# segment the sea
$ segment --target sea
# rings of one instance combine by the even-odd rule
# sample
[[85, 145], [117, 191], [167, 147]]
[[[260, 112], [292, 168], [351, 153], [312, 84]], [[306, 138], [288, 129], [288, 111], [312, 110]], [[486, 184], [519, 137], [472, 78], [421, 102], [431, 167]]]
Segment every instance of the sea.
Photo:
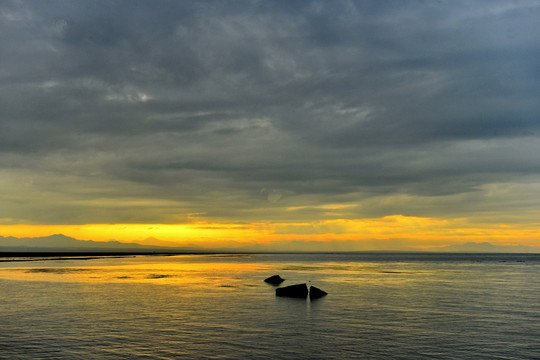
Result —
[[[108, 256], [0, 258], [0, 359], [331, 359], [540, 359], [540, 254], [322, 253], [310, 254], [229, 254]], [[317, 300], [280, 297], [275, 296], [276, 286], [265, 283], [263, 279], [276, 274], [286, 279], [280, 286], [305, 283], [325, 291], [329, 294]]]

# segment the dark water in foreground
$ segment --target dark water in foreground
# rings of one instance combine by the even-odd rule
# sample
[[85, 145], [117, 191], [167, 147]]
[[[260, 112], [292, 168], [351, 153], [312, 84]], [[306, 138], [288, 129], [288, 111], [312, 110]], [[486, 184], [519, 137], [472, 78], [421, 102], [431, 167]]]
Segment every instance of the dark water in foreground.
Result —
[[[82, 260], [59, 260], [0, 263], [0, 359], [353, 359], [540, 359], [540, 255], [331, 254], [267, 255], [147, 256]], [[263, 278], [277, 273], [288, 280], [282, 285], [309, 282], [330, 294], [316, 301], [275, 297], [273, 286], [264, 283]]]

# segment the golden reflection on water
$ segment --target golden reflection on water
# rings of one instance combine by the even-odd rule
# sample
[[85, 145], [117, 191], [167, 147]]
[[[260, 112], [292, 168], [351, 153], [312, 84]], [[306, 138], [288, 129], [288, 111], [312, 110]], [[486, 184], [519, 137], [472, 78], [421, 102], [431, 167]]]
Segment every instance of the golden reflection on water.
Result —
[[207, 286], [211, 285], [228, 286], [221, 283], [225, 280], [231, 284], [239, 281], [241, 274], [265, 269], [264, 265], [248, 262], [242, 263], [219, 261], [220, 257], [200, 256], [177, 256], [173, 257], [149, 256], [148, 257], [124, 258], [103, 258], [84, 260], [89, 264], [81, 267], [81, 261], [65, 260], [52, 260], [25, 262], [21, 261], [9, 263], [3, 263], [0, 269], [0, 278], [9, 280], [59, 282], [106, 283], [118, 283], [122, 282], [182, 285], [196, 285]]
[[[27, 281], [74, 283], [125, 283], [164, 284], [182, 286], [187, 286], [193, 289], [228, 288], [252, 286], [253, 282], [245, 282], [247, 278], [263, 279], [275, 273], [281, 273], [290, 282], [305, 282], [316, 281], [320, 283], [330, 279], [333, 284], [324, 284], [330, 287], [337, 283], [342, 283], [356, 286], [360, 284], [376, 286], [398, 286], [428, 278], [437, 278], [437, 274], [442, 275], [449, 270], [429, 270], [415, 263], [326, 261], [303, 262], [292, 259], [288, 261], [270, 262], [261, 255], [243, 255], [220, 254], [214, 255], [142, 256], [110, 257], [99, 257], [65, 260], [58, 258], [41, 259], [36, 261], [22, 261], [0, 262], [0, 279]], [[452, 276], [459, 276], [459, 269], [452, 269]]]

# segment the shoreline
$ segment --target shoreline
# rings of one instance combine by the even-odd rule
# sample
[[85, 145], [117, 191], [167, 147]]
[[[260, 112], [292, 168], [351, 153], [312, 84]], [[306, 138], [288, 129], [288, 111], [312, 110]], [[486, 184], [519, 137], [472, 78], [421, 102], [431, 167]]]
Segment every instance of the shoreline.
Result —
[[[319, 255], [323, 254], [330, 255], [342, 255], [377, 256], [386, 257], [385, 261], [395, 260], [400, 261], [405, 257], [413, 257], [409, 260], [424, 260], [453, 261], [455, 256], [459, 256], [469, 258], [473, 261], [478, 261], [477, 257], [481, 256], [483, 261], [493, 258], [494, 260], [502, 256], [520, 257], [531, 258], [535, 259], [540, 257], [540, 253], [523, 253], [479, 252], [404, 252], [382, 251], [348, 252], [269, 252], [197, 251], [182, 250], [158, 251], [151, 249], [145, 250], [117, 251], [102, 250], [88, 251], [79, 251], [75, 250], [65, 251], [0, 251], [0, 263], [9, 262], [34, 261], [63, 260], [87, 260], [109, 258], [121, 258], [141, 256], [170, 256], [191, 255], [214, 256], [249, 256], [277, 254], [288, 255]], [[522, 261], [526, 259], [519, 259]]]
[[109, 251], [105, 252], [95, 251], [86, 251], [82, 252], [76, 251], [61, 252], [57, 251], [49, 252], [39, 251], [41, 252], [0, 252], [0, 262], [44, 261], [57, 260], [88, 260], [106, 258], [122, 258], [140, 256], [168, 256], [205, 254], [192, 252], [163, 252], [141, 251], [131, 251], [127, 252], [119, 251]]

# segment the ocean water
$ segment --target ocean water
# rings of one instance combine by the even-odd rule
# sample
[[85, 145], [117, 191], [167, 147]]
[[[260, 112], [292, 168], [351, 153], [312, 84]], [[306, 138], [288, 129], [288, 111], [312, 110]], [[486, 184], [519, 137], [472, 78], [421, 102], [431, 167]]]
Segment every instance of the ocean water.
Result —
[[[540, 255], [386, 254], [362, 253], [358, 254], [283, 254], [147, 256], [61, 260], [57, 259], [31, 259], [0, 262], [0, 359], [367, 359], [540, 359]], [[307, 282], [328, 292], [328, 296], [314, 301], [276, 297], [274, 286], [264, 283], [262, 279], [277, 273], [286, 279], [282, 286]]]

